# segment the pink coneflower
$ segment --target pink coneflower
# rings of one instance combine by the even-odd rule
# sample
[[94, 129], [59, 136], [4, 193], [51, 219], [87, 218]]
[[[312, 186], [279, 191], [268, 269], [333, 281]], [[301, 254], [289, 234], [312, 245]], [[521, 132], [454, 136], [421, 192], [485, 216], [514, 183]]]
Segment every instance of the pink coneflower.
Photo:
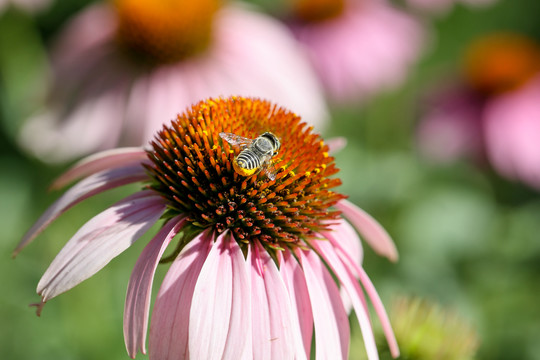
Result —
[[[144, 353], [153, 278], [158, 262], [172, 262], [155, 301], [149, 333], [149, 354], [151, 359], [309, 359], [314, 333], [316, 357], [323, 359], [347, 359], [349, 343], [349, 320], [340, 295], [340, 288], [346, 290], [360, 323], [369, 359], [378, 359], [364, 289], [373, 304], [385, 332], [394, 357], [399, 353], [385, 310], [377, 293], [361, 265], [355, 261], [359, 238], [352, 226], [340, 216], [340, 210], [377, 252], [395, 261], [397, 254], [390, 237], [374, 219], [333, 190], [341, 181], [331, 176], [338, 172], [327, 146], [298, 116], [268, 102], [249, 98], [233, 98], [201, 101], [161, 130], [151, 143], [152, 149], [130, 148], [107, 151], [83, 160], [58, 179], [53, 186], [57, 188], [79, 178], [84, 178], [52, 205], [24, 237], [15, 252], [19, 252], [52, 221], [75, 204], [95, 194], [127, 183], [144, 182], [142, 190], [120, 201], [86, 223], [62, 249], [40, 280], [37, 291], [42, 297], [38, 312], [46, 302], [90, 277], [128, 247], [161, 218], [165, 223], [139, 256], [128, 285], [124, 316], [124, 334], [128, 353], [133, 359], [139, 350]], [[253, 139], [268, 130], [281, 141], [281, 152], [273, 158], [274, 180], [270, 180], [264, 171], [245, 178], [233, 170], [233, 160], [241, 151], [221, 139], [219, 133], [226, 132]], [[172, 255], [162, 256], [171, 242], [175, 243]]]
[[306, 48], [312, 62], [328, 92], [335, 101], [361, 101], [377, 92], [395, 87], [405, 79], [411, 66], [419, 56], [424, 38], [420, 24], [410, 16], [384, 1], [374, 0], [357, 1], [353, 0], [322, 0], [313, 2], [309, 0], [293, 0], [294, 16], [290, 24], [297, 38]]
[[505, 33], [486, 36], [473, 43], [467, 54], [464, 81], [460, 84], [452, 85], [452, 91], [440, 93], [429, 107], [419, 126], [419, 141], [421, 149], [428, 157], [440, 161], [450, 161], [466, 156], [488, 161], [499, 173], [511, 179], [518, 179], [533, 187], [540, 188], [540, 149], [537, 145], [540, 138], [540, 105], [538, 101], [540, 94], [540, 46], [522, 35]]
[[244, 94], [266, 98], [294, 109], [308, 122], [318, 128], [322, 128], [327, 117], [327, 112], [321, 87], [305, 56], [286, 27], [269, 17], [240, 6], [215, 0], [186, 1], [116, 0], [111, 4], [100, 4], [89, 7], [71, 21], [62, 33], [52, 55], [54, 82], [45, 109], [29, 120], [22, 132], [20, 142], [36, 156], [47, 162], [60, 162], [119, 145], [138, 146], [147, 142], [163, 122], [175, 118], [178, 106], [187, 107], [203, 98]]

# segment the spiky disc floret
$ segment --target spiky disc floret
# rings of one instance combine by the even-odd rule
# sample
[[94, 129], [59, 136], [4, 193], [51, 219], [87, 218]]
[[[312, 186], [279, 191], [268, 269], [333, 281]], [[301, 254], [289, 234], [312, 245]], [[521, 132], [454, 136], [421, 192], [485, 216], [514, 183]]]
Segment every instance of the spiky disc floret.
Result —
[[[170, 209], [167, 216], [186, 214], [193, 225], [202, 228], [212, 227], [219, 232], [230, 229], [237, 240], [246, 243], [258, 238], [266, 246], [277, 248], [298, 244], [300, 239], [311, 236], [327, 227], [328, 221], [337, 217], [340, 212], [328, 209], [344, 196], [331, 190], [342, 183], [339, 179], [330, 177], [338, 172], [333, 160], [328, 154], [328, 146], [295, 114], [262, 100], [238, 97], [226, 99], [212, 99], [198, 103], [159, 132], [152, 144], [153, 149], [147, 153], [154, 165], [147, 167], [153, 179], [152, 187], [168, 200]], [[245, 178], [233, 170], [233, 159], [241, 152], [238, 147], [230, 145], [219, 137], [219, 132], [228, 132], [252, 139], [269, 130], [281, 140], [281, 151], [273, 160], [273, 165], [278, 172], [273, 182], [262, 172]]]

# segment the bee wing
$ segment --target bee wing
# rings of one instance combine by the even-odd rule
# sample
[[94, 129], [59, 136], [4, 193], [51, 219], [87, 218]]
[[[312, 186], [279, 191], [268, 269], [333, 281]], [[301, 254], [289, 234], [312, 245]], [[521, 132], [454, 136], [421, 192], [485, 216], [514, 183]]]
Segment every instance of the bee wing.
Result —
[[233, 145], [238, 145], [242, 148], [244, 148], [252, 144], [254, 140], [247, 138], [231, 133], [219, 132], [219, 136], [230, 144]]
[[275, 180], [276, 174], [277, 172], [272, 161], [271, 160], [271, 156], [268, 156], [268, 157], [264, 159], [262, 166], [264, 169], [265, 176], [266, 174], [271, 181]]

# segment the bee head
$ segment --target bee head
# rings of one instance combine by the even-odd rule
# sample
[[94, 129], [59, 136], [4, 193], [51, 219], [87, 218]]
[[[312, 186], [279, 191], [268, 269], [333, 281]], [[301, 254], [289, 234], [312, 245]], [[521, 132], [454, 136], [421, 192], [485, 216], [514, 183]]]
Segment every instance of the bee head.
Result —
[[269, 132], [266, 132], [261, 135], [261, 136], [267, 138], [272, 143], [273, 151], [273, 156], [277, 155], [279, 152], [281, 145], [280, 141], [273, 133]]

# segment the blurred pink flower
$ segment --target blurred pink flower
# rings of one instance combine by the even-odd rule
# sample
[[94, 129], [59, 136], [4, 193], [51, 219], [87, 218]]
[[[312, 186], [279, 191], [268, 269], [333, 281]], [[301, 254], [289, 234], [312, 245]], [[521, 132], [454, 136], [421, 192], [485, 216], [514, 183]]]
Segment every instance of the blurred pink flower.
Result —
[[[22, 131], [20, 143], [38, 157], [47, 162], [62, 162], [97, 150], [111, 148], [117, 145], [142, 145], [167, 120], [174, 118], [177, 110], [193, 104], [200, 98], [247, 94], [276, 101], [297, 112], [308, 122], [321, 131], [327, 119], [327, 111], [321, 87], [305, 56], [286, 27], [269, 17], [229, 3], [216, 10], [215, 16], [200, 21], [181, 18], [190, 16], [181, 11], [166, 14], [165, 25], [151, 17], [152, 11], [116, 10], [109, 4], [94, 5], [85, 10], [66, 27], [52, 53], [52, 61], [54, 68], [54, 85], [45, 109], [27, 122]], [[183, 49], [181, 41], [189, 42], [195, 32], [186, 26], [184, 40], [175, 31], [173, 24], [186, 22], [193, 27], [201, 26], [206, 20], [211, 21], [209, 39], [194, 41], [199, 48]], [[119, 28], [119, 15], [132, 19], [133, 24], [144, 20], [155, 27], [154, 33], [146, 34], [147, 28], [138, 31], [132, 23]], [[141, 6], [144, 10], [168, 6], [146, 1], [131, 6]], [[180, 59], [161, 61], [160, 56], [169, 56], [172, 51], [179, 51]], [[128, 51], [120, 40], [127, 38], [137, 49]], [[153, 61], [152, 65], [143, 62], [142, 58]], [[130, 1], [117, 0], [121, 5]], [[188, 2], [184, 6], [199, 6]], [[204, 15], [209, 11], [202, 8]]]
[[499, 173], [511, 179], [518, 179], [532, 187], [540, 190], [540, 71], [538, 75], [522, 88], [495, 98], [486, 104], [483, 121], [485, 134], [486, 150], [490, 162]]
[[[149, 359], [309, 359], [314, 331], [317, 358], [348, 359], [349, 321], [340, 296], [340, 287], [347, 292], [361, 327], [369, 359], [378, 359], [364, 291], [373, 303], [394, 357], [399, 353], [387, 315], [376, 291], [364, 270], [355, 259], [361, 257], [358, 234], [330, 205], [339, 210], [378, 253], [394, 260], [398, 259], [395, 246], [386, 232], [373, 218], [332, 190], [341, 181], [329, 177], [337, 172], [327, 145], [294, 114], [261, 100], [240, 98], [210, 100], [197, 104], [157, 134], [150, 150], [131, 148], [105, 151], [81, 161], [52, 184], [56, 189], [78, 179], [83, 178], [50, 207], [25, 236], [15, 251], [16, 254], [62, 213], [86, 198], [124, 184], [142, 182], [147, 184], [144, 189], [120, 201], [85, 224], [61, 250], [38, 284], [38, 293], [43, 297], [37, 311], [50, 299], [70, 289], [93, 275], [132, 244], [161, 218], [166, 219], [160, 231], [146, 246], [135, 266], [128, 286], [124, 316], [124, 333], [127, 351], [133, 359], [139, 350], [144, 354], [153, 278], [157, 265], [173, 238], [182, 232], [174, 254], [165, 258], [173, 261], [157, 295], [150, 326]], [[269, 180], [263, 172], [249, 177], [239, 176], [230, 164], [239, 151], [220, 139], [219, 132], [233, 130], [241, 136], [254, 137], [257, 126], [270, 131], [280, 138], [282, 146], [274, 167], [279, 170], [275, 180]]]
[[485, 7], [492, 4], [498, 0], [407, 0], [407, 3], [413, 7], [419, 9], [419, 10], [437, 14], [443, 14], [449, 12], [454, 4], [455, 3], [460, 3], [474, 7]]
[[358, 102], [378, 92], [393, 88], [405, 80], [412, 65], [420, 56], [425, 36], [420, 24], [409, 15], [384, 1], [376, 0], [357, 1], [353, 0], [344, 0], [341, 11], [329, 18], [303, 20], [297, 16], [291, 23], [291, 27], [297, 38], [306, 48], [313, 64], [328, 92], [334, 100], [342, 102]]
[[10, 5], [28, 12], [36, 12], [44, 9], [51, 4], [52, 0], [0, 0], [0, 14]]
[[437, 91], [424, 105], [424, 112], [417, 130], [418, 142], [422, 153], [431, 161], [445, 163], [449, 163], [461, 158], [471, 157], [477, 160], [482, 159], [484, 148], [482, 117], [484, 99], [463, 84], [456, 84], [447, 89]]
[[502, 175], [510, 179], [519, 180], [533, 187], [540, 189], [540, 148], [536, 145], [540, 139], [540, 47], [525, 37], [515, 34], [492, 34], [475, 42], [470, 50], [467, 64], [465, 82], [451, 86], [450, 91], [441, 91], [428, 103], [418, 127], [418, 138], [420, 150], [431, 160], [449, 162], [465, 157], [488, 162]]

